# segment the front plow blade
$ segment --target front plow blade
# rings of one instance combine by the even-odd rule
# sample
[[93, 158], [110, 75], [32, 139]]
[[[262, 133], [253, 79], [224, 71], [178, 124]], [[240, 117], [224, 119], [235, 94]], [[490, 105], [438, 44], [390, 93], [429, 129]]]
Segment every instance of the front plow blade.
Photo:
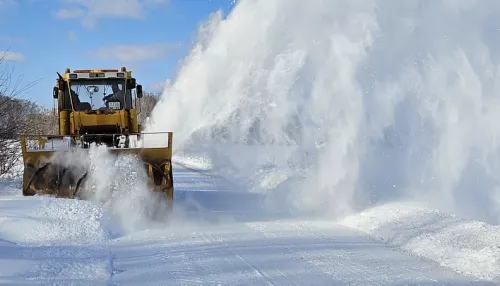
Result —
[[172, 154], [172, 149], [169, 147], [161, 147], [159, 148], [140, 148], [118, 149], [112, 149], [110, 153], [118, 155], [136, 155], [143, 164], [145, 171], [148, 176], [148, 189], [153, 192], [162, 194], [162, 198], [166, 200], [168, 208], [171, 212], [173, 208], [174, 186], [173, 182], [172, 161], [171, 162]]
[[[86, 149], [79, 147], [75, 142], [75, 138], [59, 136], [49, 136], [42, 138], [27, 140], [27, 136], [21, 136], [21, 143], [24, 167], [23, 182], [23, 195], [28, 196], [39, 195], [50, 195], [68, 198], [84, 198], [85, 196], [82, 192], [86, 181], [90, 175], [86, 162]], [[172, 133], [168, 131], [168, 147], [159, 147], [145, 148], [141, 147], [129, 148], [110, 148], [108, 152], [116, 156], [125, 155], [133, 155], [140, 159], [148, 176], [147, 186], [149, 190], [158, 194], [166, 201], [169, 210], [173, 209], [173, 194], [174, 190], [172, 168]]]

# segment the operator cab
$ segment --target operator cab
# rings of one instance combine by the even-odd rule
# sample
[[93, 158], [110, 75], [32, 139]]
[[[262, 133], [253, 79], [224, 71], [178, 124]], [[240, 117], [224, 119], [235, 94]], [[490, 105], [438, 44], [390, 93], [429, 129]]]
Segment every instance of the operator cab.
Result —
[[54, 98], [56, 98], [56, 92], [63, 91], [63, 110], [81, 111], [90, 112], [88, 111], [125, 110], [129, 110], [134, 108], [133, 103], [133, 91], [135, 91], [137, 98], [142, 98], [142, 85], [137, 85], [134, 77], [133, 79], [124, 67], [120, 73], [118, 70], [75, 70], [71, 74], [68, 68], [64, 77], [60, 76], [59, 82], [59, 86], [54, 88]]
[[74, 80], [70, 82], [71, 96], [73, 99], [73, 106], [76, 111], [101, 110], [105, 110], [109, 109], [114, 110], [119, 110], [124, 109], [129, 110], [133, 108], [131, 90], [125, 90], [125, 80], [121, 79], [107, 79], [103, 80], [94, 80], [90, 81], [86, 80]]

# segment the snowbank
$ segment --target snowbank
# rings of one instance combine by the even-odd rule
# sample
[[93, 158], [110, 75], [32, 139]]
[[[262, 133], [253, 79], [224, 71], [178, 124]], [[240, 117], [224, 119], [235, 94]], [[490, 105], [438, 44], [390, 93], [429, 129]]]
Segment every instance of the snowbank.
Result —
[[15, 242], [22, 245], [40, 246], [59, 245], [79, 245], [100, 244], [105, 242], [112, 237], [112, 229], [107, 217], [103, 209], [88, 201], [64, 199], [60, 198], [40, 197], [8, 197], [0, 199], [0, 219], [2, 226], [0, 233], [0, 238], [6, 240]]
[[460, 273], [473, 275], [479, 278], [500, 282], [500, 226], [495, 226], [480, 222], [460, 218], [435, 210], [429, 209], [415, 203], [392, 203], [376, 207], [348, 217], [339, 222], [343, 225], [356, 229], [390, 245], [408, 251], [421, 257], [433, 260]]
[[178, 163], [176, 164], [182, 165], [186, 167], [195, 169], [200, 170], [211, 170], [213, 167], [210, 159], [206, 157], [194, 155], [195, 154], [185, 154], [185, 153], [181, 155], [174, 155], [172, 158], [173, 163]]
[[7, 196], [22, 196], [22, 180], [20, 179], [8, 179], [0, 178], [0, 196], [4, 197]]
[[108, 243], [112, 237], [111, 230], [103, 210], [90, 202], [42, 197], [10, 197], [0, 197], [0, 252], [2, 256], [0, 260], [0, 280], [2, 284], [40, 284], [47, 285], [70, 284], [104, 284], [109, 279], [111, 269]]

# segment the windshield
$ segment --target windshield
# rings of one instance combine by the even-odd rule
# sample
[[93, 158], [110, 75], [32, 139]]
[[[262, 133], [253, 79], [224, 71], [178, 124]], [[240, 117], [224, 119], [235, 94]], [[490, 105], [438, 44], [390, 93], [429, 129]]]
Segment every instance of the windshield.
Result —
[[74, 80], [70, 81], [70, 86], [74, 104], [76, 110], [87, 110], [91, 109], [93, 110], [109, 108], [110, 109], [124, 109], [122, 108], [131, 109], [131, 97], [130, 90], [127, 90], [127, 95], [125, 99], [123, 91], [125, 84], [125, 79], [103, 79], [101, 80]]

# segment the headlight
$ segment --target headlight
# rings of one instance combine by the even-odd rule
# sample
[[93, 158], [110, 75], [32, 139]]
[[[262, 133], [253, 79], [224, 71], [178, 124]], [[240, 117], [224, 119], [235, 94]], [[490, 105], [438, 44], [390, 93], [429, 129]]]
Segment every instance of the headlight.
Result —
[[100, 77], [104, 78], [105, 77], [105, 73], [90, 73], [89, 76], [91, 78]]
[[76, 79], [77, 78], [77, 74], [76, 74], [72, 73], [74, 74], [69, 74], [69, 78], [72, 79]]
[[122, 78], [126, 77], [125, 76], [125, 73], [121, 72], [119, 72], [118, 74], [117, 72], [117, 77]]

